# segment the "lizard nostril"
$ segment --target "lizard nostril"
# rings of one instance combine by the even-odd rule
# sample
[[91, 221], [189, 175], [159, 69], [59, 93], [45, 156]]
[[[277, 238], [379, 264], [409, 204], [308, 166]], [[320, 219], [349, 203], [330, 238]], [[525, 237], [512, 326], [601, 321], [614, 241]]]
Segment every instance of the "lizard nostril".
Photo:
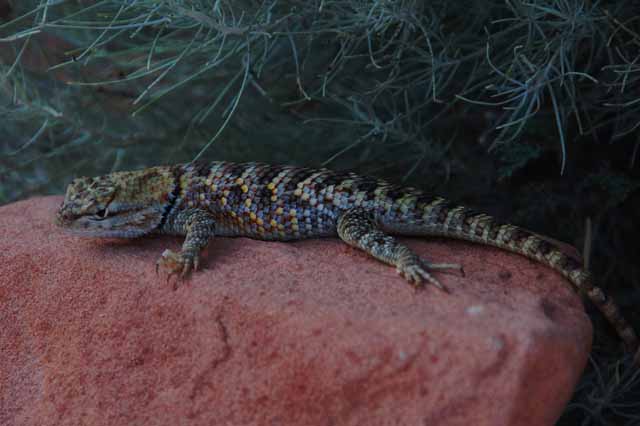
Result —
[[67, 208], [63, 205], [56, 214], [55, 219], [55, 223], [62, 226], [70, 221], [71, 217], [71, 214]]

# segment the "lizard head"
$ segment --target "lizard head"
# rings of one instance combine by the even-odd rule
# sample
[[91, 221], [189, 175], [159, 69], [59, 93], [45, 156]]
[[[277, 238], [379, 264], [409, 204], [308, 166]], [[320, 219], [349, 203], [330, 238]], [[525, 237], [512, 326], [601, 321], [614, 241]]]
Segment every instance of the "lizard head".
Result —
[[169, 168], [160, 167], [134, 172], [118, 172], [103, 176], [90, 178], [84, 177], [73, 180], [67, 189], [64, 200], [56, 216], [56, 224], [76, 234], [88, 236], [133, 238], [151, 232], [160, 225], [174, 185], [174, 178]]

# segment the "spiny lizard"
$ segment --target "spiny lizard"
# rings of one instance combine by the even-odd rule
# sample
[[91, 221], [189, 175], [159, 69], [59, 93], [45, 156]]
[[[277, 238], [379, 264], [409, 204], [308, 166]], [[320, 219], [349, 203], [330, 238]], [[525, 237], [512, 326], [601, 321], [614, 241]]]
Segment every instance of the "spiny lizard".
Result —
[[[101, 177], [76, 179], [69, 186], [56, 220], [59, 225], [81, 235], [131, 238], [150, 233], [161, 233], [187, 236], [179, 254], [167, 249], [158, 261], [159, 265], [183, 276], [199, 267], [200, 252], [214, 236], [244, 236], [258, 239], [283, 241], [317, 237], [339, 236], [345, 243], [359, 248], [385, 263], [392, 265], [411, 283], [418, 286], [425, 281], [446, 290], [428, 271], [461, 267], [455, 264], [430, 264], [396, 239], [393, 235], [451, 237], [494, 246], [529, 257], [558, 271], [597, 306], [631, 350], [639, 346], [636, 334], [622, 316], [616, 304], [592, 283], [592, 278], [580, 263], [564, 254], [557, 245], [533, 233], [509, 224], [500, 224], [487, 214], [480, 214], [418, 190], [347, 172], [252, 163], [214, 162], [210, 164], [195, 163], [151, 168], [138, 171], [112, 173]], [[640, 362], [640, 350], [635, 359]]]

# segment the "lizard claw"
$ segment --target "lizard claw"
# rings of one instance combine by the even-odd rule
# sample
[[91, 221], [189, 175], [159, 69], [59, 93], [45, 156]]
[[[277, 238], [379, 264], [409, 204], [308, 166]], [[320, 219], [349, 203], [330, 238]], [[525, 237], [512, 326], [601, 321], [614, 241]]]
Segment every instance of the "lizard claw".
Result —
[[417, 263], [413, 263], [406, 265], [399, 265], [396, 270], [401, 275], [411, 284], [417, 288], [423, 287], [423, 281], [426, 281], [443, 291], [449, 293], [450, 291], [419, 264]]
[[[197, 270], [199, 266], [199, 259], [198, 255], [188, 251], [177, 253], [167, 249], [162, 254], [156, 263], [156, 272], [157, 274], [160, 267], [168, 271], [167, 281], [169, 281], [173, 275], [179, 275], [178, 281], [187, 278], [192, 270]], [[177, 287], [177, 281], [174, 286], [175, 290]]]
[[412, 261], [398, 265], [396, 269], [399, 274], [403, 276], [406, 280], [417, 288], [422, 287], [424, 281], [428, 282], [446, 293], [450, 293], [450, 290], [428, 272], [428, 270], [449, 269], [458, 269], [464, 277], [464, 270], [460, 264], [431, 264], [421, 259], [412, 259]]

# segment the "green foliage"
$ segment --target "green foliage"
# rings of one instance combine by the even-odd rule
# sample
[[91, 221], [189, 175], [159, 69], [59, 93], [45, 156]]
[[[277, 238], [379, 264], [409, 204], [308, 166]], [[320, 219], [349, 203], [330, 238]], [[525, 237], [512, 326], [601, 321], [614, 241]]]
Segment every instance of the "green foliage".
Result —
[[[24, 13], [1, 27], [4, 42], [16, 49], [16, 60], [5, 66], [3, 81], [17, 72], [20, 57], [42, 34], [61, 36], [71, 44], [64, 51], [65, 58], [49, 67], [48, 71], [72, 68], [81, 75], [66, 82], [71, 85], [126, 91], [131, 95], [130, 112], [132, 119], [156, 107], [159, 102], [188, 98], [191, 107], [181, 116], [179, 125], [209, 133], [194, 158], [201, 157], [224, 132], [249, 88], [286, 108], [318, 101], [326, 113], [308, 117], [307, 123], [326, 122], [346, 128], [358, 137], [334, 156], [379, 138], [391, 143], [423, 146], [451, 131], [452, 124], [486, 109], [496, 116], [487, 123], [476, 123], [491, 134], [492, 146], [512, 141], [529, 131], [534, 117], [543, 116], [547, 134], [554, 130], [561, 157], [559, 172], [563, 173], [567, 159], [568, 127], [573, 119], [580, 135], [589, 133], [611, 119], [603, 107], [628, 122], [638, 102], [628, 92], [636, 81], [637, 36], [613, 14], [629, 11], [613, 3], [566, 0], [489, 2], [355, 1], [198, 1], [158, 0], [138, 1], [104, 0], [72, 2], [66, 1], [20, 3]], [[630, 123], [619, 132], [620, 136], [633, 130], [637, 123]], [[282, 96], [282, 81], [296, 85]], [[45, 128], [54, 127], [57, 121], [49, 115]], [[99, 68], [117, 70], [117, 74], [100, 72]], [[211, 120], [216, 123], [210, 129], [203, 125]]]
[[604, 365], [591, 361], [584, 379], [576, 390], [577, 397], [567, 408], [566, 412], [556, 426], [566, 426], [578, 424], [572, 414], [579, 413], [581, 420], [580, 424], [584, 426], [592, 426], [613, 424], [623, 426], [632, 426], [640, 423], [640, 403], [634, 391], [640, 386], [640, 369], [630, 369], [618, 360], [609, 360]]
[[[575, 0], [261, 0], [0, 0], [0, 193], [0, 204], [34, 194], [59, 193], [73, 176], [198, 159], [258, 160], [356, 169], [434, 190], [535, 230], [582, 245], [582, 229], [587, 217], [594, 222], [593, 268], [602, 285], [623, 301], [640, 299], [637, 261], [627, 239], [640, 207], [640, 177], [637, 164], [640, 105], [637, 95], [640, 82], [640, 5], [634, 2]], [[596, 373], [585, 376], [567, 418], [581, 419], [582, 424], [632, 423], [638, 419], [610, 401], [625, 400], [638, 381], [604, 380]], [[600, 357], [597, 371], [615, 371], [621, 361]], [[604, 405], [595, 412], [593, 401], [605, 393], [617, 397], [598, 400]], [[608, 353], [618, 354], [611, 343]]]
[[611, 208], [623, 203], [629, 198], [629, 196], [640, 189], [640, 181], [631, 179], [623, 174], [618, 174], [608, 170], [602, 170], [597, 173], [591, 174], [585, 179], [583, 191], [591, 193], [598, 191], [604, 191], [606, 194], [606, 208]]
[[521, 169], [531, 161], [540, 157], [542, 150], [539, 146], [531, 144], [527, 144], [515, 141], [512, 143], [502, 145], [497, 149], [499, 157], [502, 163], [497, 172], [499, 180], [511, 177], [515, 172]]

